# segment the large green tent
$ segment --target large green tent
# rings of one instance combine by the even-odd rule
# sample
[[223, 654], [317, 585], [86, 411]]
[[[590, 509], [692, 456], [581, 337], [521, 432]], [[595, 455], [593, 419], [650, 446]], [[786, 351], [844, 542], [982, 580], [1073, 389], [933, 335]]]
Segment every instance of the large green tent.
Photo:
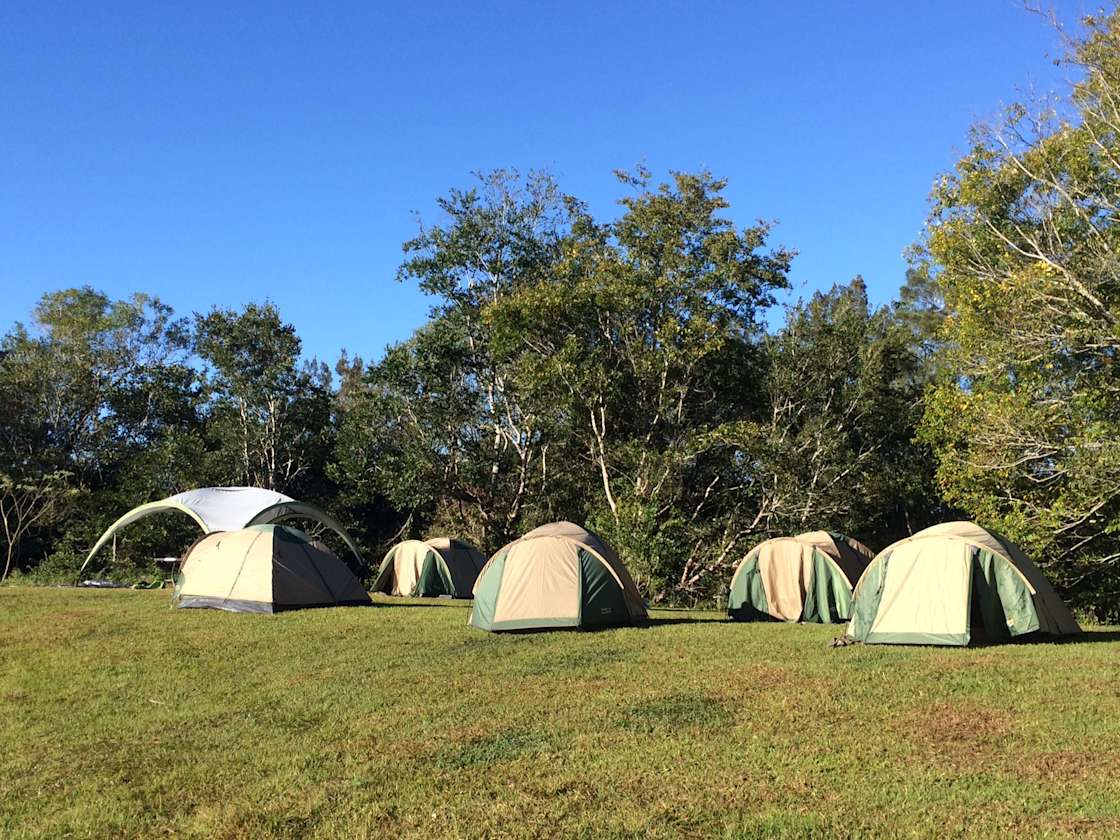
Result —
[[732, 579], [728, 602], [729, 616], [737, 620], [767, 620], [830, 623], [847, 621], [850, 617], [852, 588], [872, 557], [872, 552], [858, 541], [836, 533], [815, 531], [796, 536], [770, 539], [752, 548], [739, 564]]
[[492, 631], [567, 628], [589, 628], [640, 623], [648, 616], [633, 579], [612, 548], [597, 535], [569, 522], [559, 522], [537, 528], [497, 552], [487, 563], [480, 574], [474, 588], [474, 603], [469, 623], [476, 628]]
[[977, 630], [988, 640], [999, 641], [1034, 633], [1063, 635], [1081, 632], [1075, 618], [1039, 570], [1019, 548], [1005, 538], [970, 522], [951, 522], [928, 528], [883, 550], [872, 561], [856, 586], [848, 636], [863, 643], [968, 645]]
[[445, 538], [435, 538], [427, 540], [408, 540], [395, 545], [386, 553], [371, 591], [401, 596], [470, 598], [475, 581], [487, 559], [476, 548], [461, 540]]

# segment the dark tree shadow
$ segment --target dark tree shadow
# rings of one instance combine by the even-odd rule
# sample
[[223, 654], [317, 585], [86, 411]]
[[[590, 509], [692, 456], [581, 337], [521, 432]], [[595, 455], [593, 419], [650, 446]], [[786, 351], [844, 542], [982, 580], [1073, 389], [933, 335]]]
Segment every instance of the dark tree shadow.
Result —
[[375, 607], [405, 608], [470, 608], [473, 602], [467, 599], [432, 599], [423, 601], [417, 600], [398, 600], [389, 596], [379, 598], [370, 596]]
[[647, 629], [657, 626], [692, 624], [716, 624], [725, 623], [717, 619], [708, 620], [689, 617], [675, 617], [673, 618], [651, 618], [631, 624], [613, 624], [594, 626], [535, 627], [507, 629], [499, 630], [494, 632], [505, 635], [515, 635], [549, 633], [571, 633], [588, 634], [609, 633], [616, 630], [633, 629]]
[[727, 619], [715, 618], [675, 617], [669, 618], [651, 617], [642, 625], [636, 625], [650, 627], [668, 625], [691, 624], [719, 624], [728, 623]]
[[495, 635], [512, 636], [552, 634], [593, 634], [604, 633], [624, 629], [644, 629], [645, 624], [618, 624], [587, 627], [571, 626], [552, 626], [513, 628], [485, 631]]
[[[1083, 630], [1081, 634], [1054, 638], [1050, 643], [1059, 644], [1068, 644], [1072, 645], [1105, 642], [1120, 642], [1120, 630], [1089, 629], [1091, 630]], [[1038, 641], [1046, 641], [1044, 637]]]
[[1032, 633], [1020, 637], [1004, 638], [988, 638], [981, 632], [974, 631], [968, 648], [986, 648], [1006, 646], [1059, 646], [1099, 643], [1113, 643], [1120, 642], [1120, 630], [1089, 629], [1075, 635], [1058, 636], [1042, 633]]

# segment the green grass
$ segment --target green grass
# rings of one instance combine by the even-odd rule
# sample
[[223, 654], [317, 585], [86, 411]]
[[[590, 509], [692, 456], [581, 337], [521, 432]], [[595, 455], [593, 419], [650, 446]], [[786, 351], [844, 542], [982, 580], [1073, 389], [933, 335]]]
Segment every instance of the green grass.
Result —
[[467, 628], [465, 604], [404, 605], [240, 616], [205, 610], [169, 610], [167, 592], [93, 591], [7, 587], [0, 589], [0, 836], [149, 837], [543, 837], [1120, 836], [1120, 632], [1095, 627], [1079, 642], [974, 648], [826, 647], [838, 627], [727, 623], [716, 613], [654, 612], [653, 626], [592, 633], [493, 635]]

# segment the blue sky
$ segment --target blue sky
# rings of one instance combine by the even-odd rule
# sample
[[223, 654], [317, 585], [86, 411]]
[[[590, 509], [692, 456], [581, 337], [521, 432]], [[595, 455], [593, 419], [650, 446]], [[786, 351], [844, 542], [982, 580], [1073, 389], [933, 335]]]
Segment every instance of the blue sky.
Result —
[[[877, 303], [892, 299], [904, 276], [903, 249], [920, 234], [930, 183], [964, 150], [968, 126], [1027, 89], [1062, 90], [1068, 70], [1053, 66], [1059, 41], [1045, 23], [1012, 0], [869, 0], [865, 2], [352, 4], [100, 3], [5, 0], [0, 15], [0, 329], [25, 318], [42, 292], [86, 283], [119, 298], [138, 290], [157, 294], [181, 313], [271, 298], [303, 338], [305, 351], [333, 362], [342, 346], [370, 360], [423, 322], [429, 303], [415, 288], [394, 281], [403, 242], [416, 232], [415, 213], [435, 221], [435, 197], [492, 167], [550, 168], [564, 187], [606, 218], [621, 192], [611, 172], [641, 162], [660, 174], [703, 167], [730, 179], [731, 216], [742, 225], [761, 217], [779, 222], [772, 241], [799, 250], [792, 274], [796, 296], [863, 274]], [[1088, 4], [1056, 2], [1058, 15], [1073, 23]]]

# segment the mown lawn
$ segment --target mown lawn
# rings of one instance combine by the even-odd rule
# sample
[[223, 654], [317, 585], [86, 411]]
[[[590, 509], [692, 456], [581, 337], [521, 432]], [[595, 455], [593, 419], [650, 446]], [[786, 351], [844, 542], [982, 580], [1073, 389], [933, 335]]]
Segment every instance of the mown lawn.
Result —
[[496, 636], [469, 629], [465, 604], [405, 604], [261, 616], [168, 608], [168, 592], [95, 591], [0, 588], [0, 836], [161, 836], [228, 837], [531, 837], [1120, 836], [1120, 631], [1093, 627], [1080, 642], [957, 649], [826, 646], [839, 627], [729, 624], [717, 613], [656, 612], [648, 629]]

